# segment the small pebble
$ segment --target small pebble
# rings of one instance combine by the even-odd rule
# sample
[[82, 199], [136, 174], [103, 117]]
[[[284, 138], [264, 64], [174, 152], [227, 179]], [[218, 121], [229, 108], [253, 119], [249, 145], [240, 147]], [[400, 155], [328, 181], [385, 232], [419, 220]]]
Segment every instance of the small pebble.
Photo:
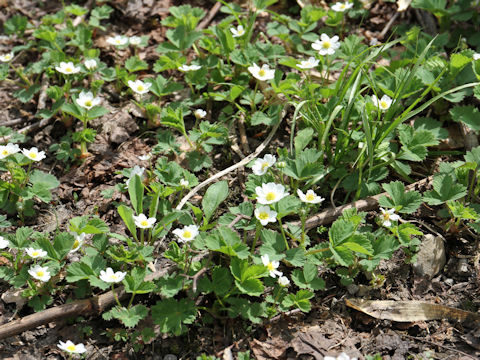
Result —
[[163, 360], [177, 360], [177, 356], [173, 354], [168, 354], [164, 356]]
[[448, 278], [444, 280], [444, 283], [449, 286], [451, 286], [449, 287], [453, 286], [454, 280], [450, 278]]
[[461, 275], [467, 275], [470, 273], [468, 264], [468, 260], [464, 258], [461, 259], [460, 258], [457, 267], [457, 272]]

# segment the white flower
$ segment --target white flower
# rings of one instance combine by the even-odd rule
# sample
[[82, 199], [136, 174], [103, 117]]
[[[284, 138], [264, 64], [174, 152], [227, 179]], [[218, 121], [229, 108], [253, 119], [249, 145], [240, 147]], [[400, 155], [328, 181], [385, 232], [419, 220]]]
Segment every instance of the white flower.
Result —
[[357, 360], [357, 358], [351, 358], [344, 352], [342, 352], [339, 356], [335, 357], [330, 356], [326, 356], [325, 355], [324, 360]]
[[145, 168], [144, 167], [140, 167], [137, 165], [135, 165], [132, 169], [130, 173], [130, 177], [127, 179], [126, 184], [128, 186], [131, 179], [136, 175], [140, 176], [141, 179], [145, 170]]
[[85, 240], [86, 234], [84, 233], [79, 234], [75, 233], [71, 234], [74, 236], [75, 240], [72, 246], [72, 249], [68, 252], [73, 253], [80, 249]]
[[117, 36], [107, 38], [106, 41], [108, 44], [116, 46], [121, 46], [127, 44], [129, 40], [128, 37], [119, 35], [115, 35]]
[[102, 100], [98, 97], [94, 97], [93, 93], [91, 92], [85, 92], [81, 91], [78, 98], [75, 101], [79, 106], [84, 108], [88, 110], [100, 104]]
[[284, 186], [280, 184], [276, 184], [272, 182], [261, 185], [263, 186], [257, 186], [255, 190], [257, 195], [257, 199], [258, 203], [265, 205], [274, 203], [280, 201], [284, 197], [290, 195], [285, 190]]
[[277, 276], [282, 277], [283, 273], [277, 270], [277, 269], [279, 266], [279, 261], [270, 261], [269, 258], [268, 254], [266, 254], [260, 257], [264, 266], [266, 266], [269, 271], [269, 275], [274, 278]]
[[136, 46], [140, 45], [140, 44], [142, 40], [142, 38], [138, 36], [133, 36], [129, 38], [129, 43], [132, 45]]
[[284, 161], [279, 161], [276, 165], [277, 168], [282, 169], [286, 167], [286, 162]]
[[4, 238], [5, 237], [0, 236], [0, 249], [4, 249], [8, 247], [9, 247], [9, 241]]
[[392, 99], [388, 96], [387, 95], [383, 95], [381, 99], [379, 101], [376, 95], [373, 95], [372, 97], [372, 101], [375, 106], [375, 107], [380, 108], [381, 111], [385, 111], [389, 109], [392, 103]]
[[59, 341], [58, 348], [70, 354], [81, 354], [86, 352], [86, 348], [85, 348], [84, 344], [80, 343], [76, 345], [72, 342], [72, 341], [68, 340], [65, 342]]
[[474, 53], [473, 56], [473, 60], [475, 60], [475, 61], [480, 59], [480, 53]]
[[269, 206], [260, 206], [255, 209], [254, 213], [256, 218], [260, 221], [261, 225], [265, 226], [270, 222], [276, 222], [276, 220], [277, 212], [271, 210]]
[[185, 188], [189, 186], [189, 181], [183, 178], [180, 181], [180, 186], [184, 187]]
[[135, 222], [135, 225], [139, 228], [145, 229], [148, 228], [152, 228], [156, 221], [156, 218], [154, 217], [148, 218], [145, 216], [147, 215], [141, 214], [137, 216], [132, 215]]
[[307, 190], [306, 194], [305, 194], [299, 189], [297, 189], [297, 193], [301, 201], [306, 203], [317, 204], [325, 200], [325, 199], [320, 196], [319, 196], [312, 190]]
[[48, 272], [48, 267], [43, 267], [39, 265], [36, 265], [31, 267], [28, 271], [29, 274], [35, 279], [39, 280], [43, 282], [47, 282], [51, 277], [49, 270]]
[[315, 57], [309, 57], [308, 60], [302, 60], [297, 66], [302, 69], [310, 69], [318, 66], [319, 62], [319, 60], [314, 58]]
[[347, 2], [344, 3], [340, 2], [335, 3], [332, 7], [331, 7], [333, 11], [339, 12], [343, 12], [353, 7], [353, 3]]
[[185, 64], [179, 67], [178, 66], [178, 70], [185, 72], [194, 71], [198, 70], [202, 67], [198, 65], [189, 65]]
[[237, 28], [231, 27], [233, 28], [230, 28], [231, 33], [234, 38], [243, 36], [245, 33], [245, 31], [243, 25], [238, 25]]
[[276, 161], [276, 157], [275, 156], [270, 154], [266, 154], [263, 159], [256, 159], [252, 167], [252, 170], [254, 174], [260, 176], [265, 174], [270, 167], [274, 165]]
[[152, 84], [150, 83], [146, 83], [140, 80], [133, 81], [129, 80], [128, 83], [129, 87], [136, 93], [139, 94], [143, 94], [148, 93], [150, 88]]
[[40, 151], [40, 153], [36, 147], [32, 147], [30, 150], [24, 149], [23, 149], [20, 151], [24, 154], [23, 155], [34, 161], [39, 161], [43, 160], [46, 156], [44, 151]]
[[12, 60], [13, 59], [14, 53], [12, 52], [2, 55], [0, 55], [0, 61], [3, 62], [8, 62]]
[[1, 145], [0, 148], [0, 159], [3, 159], [10, 155], [14, 154], [20, 151], [20, 149], [18, 145], [16, 144], [9, 143], [6, 145]]
[[320, 55], [333, 55], [335, 52], [340, 46], [339, 37], [336, 35], [331, 38], [326, 34], [322, 33], [320, 37], [320, 40], [316, 40], [312, 45], [312, 49], [318, 50]]
[[198, 228], [199, 230], [198, 226], [194, 225], [188, 225], [190, 226], [186, 226], [182, 229], [178, 228], [174, 230], [173, 229], [173, 234], [177, 236], [179, 238], [179, 242], [181, 242], [185, 243], [194, 239], [199, 233]]
[[59, 66], [56, 66], [55, 69], [59, 72], [65, 74], [74, 74], [80, 72], [81, 68], [74, 65], [73, 62], [60, 62]]
[[195, 114], [196, 119], [200, 119], [204, 118], [207, 114], [208, 113], [204, 110], [202, 109], [198, 109], [194, 111], [194, 116]]
[[120, 282], [123, 280], [127, 273], [125, 272], [117, 271], [119, 272], [114, 272], [112, 268], [108, 267], [106, 270], [102, 270], [101, 269], [99, 278], [103, 281], [109, 283], [115, 283]]
[[151, 153], [147, 153], [147, 154], [139, 156], [138, 157], [139, 160], [144, 161], [150, 160], [152, 158], [152, 154]]
[[263, 64], [261, 68], [255, 63], [253, 63], [253, 66], [248, 67], [249, 72], [257, 79], [263, 81], [265, 81], [273, 79], [274, 77], [275, 70], [274, 69], [270, 69], [268, 64]]
[[84, 61], [84, 65], [88, 70], [92, 70], [96, 68], [97, 68], [97, 61], [94, 59], [88, 59]]
[[383, 226], [388, 227], [390, 227], [392, 224], [391, 220], [392, 221], [396, 221], [400, 220], [400, 216], [396, 214], [395, 215], [395, 210], [394, 208], [387, 210], [380, 208], [382, 215], [381, 214], [382, 222]]
[[47, 252], [41, 249], [36, 249], [31, 247], [25, 249], [26, 253], [32, 258], [41, 258], [46, 256], [47, 254]]
[[284, 287], [288, 287], [290, 284], [290, 280], [285, 276], [281, 276], [278, 278], [278, 282], [280, 286]]

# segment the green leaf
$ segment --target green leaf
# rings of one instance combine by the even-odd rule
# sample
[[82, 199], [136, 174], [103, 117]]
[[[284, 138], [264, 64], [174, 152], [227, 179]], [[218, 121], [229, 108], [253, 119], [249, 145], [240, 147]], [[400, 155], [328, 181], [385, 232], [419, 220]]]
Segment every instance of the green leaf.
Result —
[[399, 213], [403, 213], [410, 214], [414, 212], [418, 209], [422, 202], [422, 197], [417, 191], [413, 191], [405, 192], [405, 188], [404, 184], [399, 181], [397, 181], [382, 185], [385, 190], [390, 196], [390, 199], [383, 195], [379, 199], [379, 205], [386, 208], [396, 208]]
[[415, 130], [409, 126], [402, 126], [399, 130], [399, 137], [402, 144], [402, 150], [400, 154], [397, 159], [413, 161], [421, 161], [425, 159], [427, 154], [427, 146], [433, 146], [438, 145], [438, 141], [433, 133], [428, 130]]
[[250, 296], [259, 296], [263, 294], [264, 290], [264, 286], [262, 282], [258, 279], [248, 279], [241, 281], [235, 280], [235, 283], [237, 287], [240, 291], [241, 293], [246, 294]]
[[34, 185], [37, 184], [42, 186], [49, 190], [57, 187], [61, 184], [60, 183], [54, 175], [45, 173], [39, 170], [34, 170], [30, 176], [29, 178], [29, 182]]
[[217, 266], [213, 269], [212, 276], [212, 283], [214, 284], [213, 291], [219, 296], [223, 296], [227, 294], [230, 289], [232, 285], [233, 281], [232, 277], [230, 273], [226, 268]]
[[204, 212], [205, 219], [205, 223], [208, 223], [215, 211], [222, 202], [227, 198], [228, 194], [228, 183], [225, 181], [220, 181], [210, 186], [207, 190], [202, 200], [202, 208]]
[[346, 241], [349, 237], [353, 235], [354, 231], [354, 227], [352, 223], [343, 219], [337, 219], [332, 225], [329, 231], [329, 236], [330, 242], [333, 246], [337, 246], [341, 244]]
[[101, 117], [109, 113], [110, 112], [107, 108], [100, 106], [95, 106], [87, 111], [87, 116], [88, 120], [90, 120]]
[[473, 130], [480, 130], [480, 113], [476, 106], [469, 105], [467, 106], [456, 106], [450, 110], [450, 114], [453, 120], [458, 122], [459, 120], [465, 124]]
[[137, 232], [135, 224], [133, 217], [134, 213], [132, 209], [124, 205], [120, 205], [117, 209], [118, 212], [128, 229], [134, 237], [136, 240], [137, 238]]
[[429, 191], [424, 194], [423, 200], [430, 205], [439, 205], [445, 202], [453, 200], [457, 200], [467, 195], [467, 190], [465, 186], [457, 182], [455, 182], [450, 174], [446, 174], [444, 175], [435, 175], [433, 182], [433, 190]]
[[269, 126], [275, 123], [277, 119], [275, 117], [271, 117], [264, 113], [260, 111], [258, 111], [253, 114], [251, 118], [250, 123], [252, 126], [256, 126], [262, 124]]
[[467, 220], [479, 220], [480, 216], [473, 208], [465, 206], [465, 205], [457, 201], [448, 201], [447, 205], [451, 212], [454, 217], [454, 218], [458, 219]]
[[367, 255], [372, 255], [373, 250], [370, 242], [366, 236], [362, 234], [354, 234], [345, 242], [341, 245], [343, 246], [351, 251]]
[[277, 218], [282, 218], [293, 213], [297, 213], [301, 205], [301, 201], [296, 196], [290, 195], [288, 196], [281, 199], [281, 200], [274, 204], [274, 208], [277, 213]]
[[127, 328], [135, 327], [139, 321], [145, 318], [148, 314], [148, 309], [146, 306], [137, 304], [128, 309], [124, 307], [120, 307], [116, 306], [108, 312], [103, 314], [103, 318], [106, 320], [113, 318], [120, 320]]
[[14, 92], [13, 95], [22, 102], [25, 103], [30, 101], [36, 93], [40, 91], [41, 87], [39, 84], [35, 84], [26, 89], [21, 89]]
[[187, 330], [184, 324], [192, 324], [195, 320], [197, 312], [194, 302], [188, 299], [182, 299], [178, 301], [174, 299], [165, 299], [157, 302], [152, 308], [152, 316], [154, 323], [160, 325], [160, 330], [164, 333], [171, 333], [178, 336]]
[[295, 150], [295, 154], [299, 155], [304, 148], [308, 146], [314, 135], [314, 131], [313, 128], [309, 127], [299, 131], [297, 135], [295, 137], [294, 144]]
[[287, 306], [285, 307], [290, 307], [294, 305], [298, 308], [303, 312], [309, 312], [311, 309], [311, 304], [309, 299], [313, 298], [314, 294], [311, 291], [307, 290], [300, 290], [295, 294], [288, 294], [288, 296], [283, 300], [282, 305]]
[[128, 189], [130, 200], [135, 211], [137, 215], [143, 213], [143, 204], [144, 188], [143, 183], [141, 177], [136, 173], [129, 181]]
[[456, 53], [451, 55], [450, 60], [450, 77], [455, 78], [465, 66], [471, 62], [472, 62], [472, 58], [464, 55], [460, 53]]
[[125, 64], [125, 68], [130, 72], [134, 72], [144, 70], [148, 70], [148, 64], [140, 59], [138, 56], [133, 56], [126, 60]]
[[305, 250], [299, 247], [295, 248], [291, 248], [285, 252], [286, 255], [285, 260], [289, 262], [291, 265], [299, 267], [302, 266], [305, 262]]
[[414, 225], [410, 223], [404, 223], [398, 226], [398, 238], [400, 242], [403, 246], [407, 246], [410, 244], [412, 236], [417, 235], [423, 235], [423, 233]]
[[157, 284], [160, 289], [160, 294], [164, 297], [171, 298], [178, 294], [182, 290], [185, 279], [184, 277], [175, 274], [171, 274], [161, 278], [157, 282]]

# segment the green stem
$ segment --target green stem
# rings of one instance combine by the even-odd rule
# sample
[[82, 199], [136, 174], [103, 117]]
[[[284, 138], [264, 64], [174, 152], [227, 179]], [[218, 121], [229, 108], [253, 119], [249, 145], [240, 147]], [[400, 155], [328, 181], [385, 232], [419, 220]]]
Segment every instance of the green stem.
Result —
[[121, 308], [122, 306], [115, 291], [114, 287], [114, 283], [111, 284], [111, 289], [115, 299], [119, 307]]
[[127, 306], [127, 309], [131, 309], [130, 308], [133, 302], [134, 296], [135, 298], [135, 293], [132, 293], [132, 295], [129, 302]]
[[251, 254], [253, 254], [254, 253], [257, 241], [260, 235], [260, 232], [262, 228], [262, 226], [260, 222], [257, 222], [256, 227], [256, 231], [254, 239], [252, 245], [251, 250]]
[[277, 218], [277, 220], [278, 220], [281, 232], [283, 238], [285, 243], [286, 249], [289, 250], [290, 248], [288, 244], [288, 243], [285, 232], [283, 228], [283, 224], [281, 220], [281, 218]]
[[140, 236], [140, 241], [141, 245], [144, 245], [144, 229], [141, 229]]

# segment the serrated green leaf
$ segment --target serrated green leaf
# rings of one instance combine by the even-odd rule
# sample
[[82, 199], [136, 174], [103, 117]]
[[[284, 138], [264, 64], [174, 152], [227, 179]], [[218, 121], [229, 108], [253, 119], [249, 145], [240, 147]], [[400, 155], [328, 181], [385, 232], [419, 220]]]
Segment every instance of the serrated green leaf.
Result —
[[145, 305], [137, 305], [133, 306], [128, 309], [124, 307], [120, 307], [116, 306], [110, 310], [107, 316], [107, 320], [109, 315], [114, 318], [120, 320], [126, 327], [130, 328], [136, 326], [140, 320], [144, 319], [148, 314], [148, 309]]
[[476, 106], [467, 105], [469, 106], [456, 106], [449, 111], [453, 120], [458, 122], [462, 122], [472, 129], [477, 131], [480, 130], [480, 113]]
[[144, 70], [148, 70], [148, 64], [137, 56], [133, 56], [126, 60], [125, 64], [125, 68], [130, 72], [134, 72]]
[[185, 324], [192, 324], [195, 320], [197, 312], [194, 302], [188, 299], [175, 300], [171, 298], [159, 301], [152, 308], [152, 316], [154, 323], [160, 325], [160, 331], [164, 333], [171, 333], [178, 336], [179, 335], [186, 331]]
[[413, 191], [405, 192], [405, 188], [404, 184], [399, 181], [397, 181], [382, 185], [385, 190], [390, 196], [390, 199], [383, 195], [379, 199], [379, 205], [386, 208], [396, 208], [399, 213], [403, 213], [410, 214], [414, 212], [418, 209], [422, 202], [422, 197], [417, 191]]

